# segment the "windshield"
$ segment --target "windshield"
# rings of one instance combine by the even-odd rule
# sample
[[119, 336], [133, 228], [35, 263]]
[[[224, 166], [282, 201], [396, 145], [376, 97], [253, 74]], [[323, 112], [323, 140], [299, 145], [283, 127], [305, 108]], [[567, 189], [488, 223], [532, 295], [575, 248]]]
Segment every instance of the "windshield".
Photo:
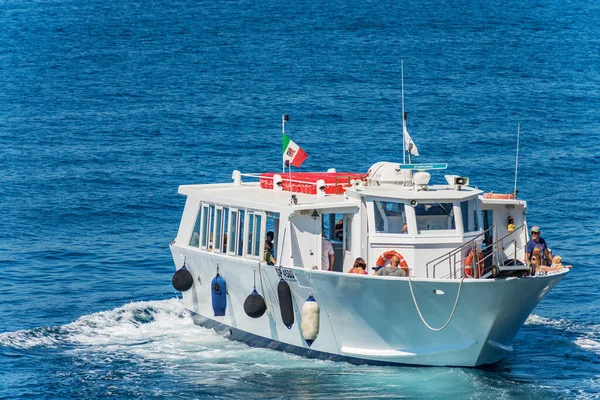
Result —
[[414, 207], [415, 215], [417, 223], [417, 230], [419, 234], [425, 231], [452, 230], [456, 229], [453, 205], [452, 203], [436, 203], [420, 203]]

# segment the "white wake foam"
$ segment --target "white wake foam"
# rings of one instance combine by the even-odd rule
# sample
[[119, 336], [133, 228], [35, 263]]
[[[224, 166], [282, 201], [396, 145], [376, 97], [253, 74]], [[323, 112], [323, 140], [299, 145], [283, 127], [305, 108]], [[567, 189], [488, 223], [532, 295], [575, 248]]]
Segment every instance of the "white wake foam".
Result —
[[548, 318], [542, 317], [531, 313], [525, 322], [525, 325], [544, 325], [557, 327], [559, 328], [569, 326], [570, 322], [566, 320], [561, 319], [555, 320]]
[[595, 340], [591, 337], [581, 337], [577, 339], [576, 338], [575, 343], [576, 345], [583, 349], [592, 351], [598, 354], [600, 354], [600, 341]]
[[24, 349], [38, 346], [55, 347], [70, 345], [77, 347], [132, 347], [154, 343], [168, 344], [172, 342], [191, 343], [197, 344], [223, 340], [211, 330], [195, 327], [179, 298], [162, 301], [132, 302], [111, 310], [85, 315], [73, 322], [59, 327], [46, 327], [0, 334], [0, 344], [7, 346]]

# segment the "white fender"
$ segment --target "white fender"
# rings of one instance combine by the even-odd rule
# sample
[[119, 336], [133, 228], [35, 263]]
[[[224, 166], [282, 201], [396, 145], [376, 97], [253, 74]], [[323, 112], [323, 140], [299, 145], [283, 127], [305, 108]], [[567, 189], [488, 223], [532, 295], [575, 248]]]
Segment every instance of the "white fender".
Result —
[[318, 304], [312, 295], [311, 295], [303, 305], [302, 307], [301, 314], [302, 319], [301, 324], [301, 332], [303, 337], [309, 346], [312, 344], [317, 337], [319, 332], [320, 308]]

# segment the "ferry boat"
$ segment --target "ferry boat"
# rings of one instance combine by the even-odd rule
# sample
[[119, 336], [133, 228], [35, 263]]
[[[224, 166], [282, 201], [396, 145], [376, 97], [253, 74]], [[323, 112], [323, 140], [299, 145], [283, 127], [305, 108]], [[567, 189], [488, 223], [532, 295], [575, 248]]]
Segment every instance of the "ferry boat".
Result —
[[[196, 324], [213, 329], [230, 339], [310, 357], [357, 363], [476, 367], [496, 363], [513, 350], [512, 342], [522, 325], [541, 299], [569, 272], [567, 268], [541, 275], [525, 264], [525, 247], [529, 237], [526, 219], [526, 202], [511, 195], [487, 193], [469, 185], [469, 178], [445, 174], [441, 184], [430, 184], [431, 176], [446, 170], [447, 164], [411, 164], [378, 161], [365, 173], [336, 172], [248, 173], [233, 171], [231, 183], [179, 186], [179, 193], [187, 197], [177, 235], [170, 247], [177, 270], [172, 283], [182, 293], [183, 301]], [[374, 270], [389, 263], [393, 255], [399, 257], [405, 276], [378, 276]], [[348, 273], [359, 256], [367, 262], [368, 274]], [[333, 263], [328, 271], [329, 254], [323, 254], [325, 240], [331, 243]]]

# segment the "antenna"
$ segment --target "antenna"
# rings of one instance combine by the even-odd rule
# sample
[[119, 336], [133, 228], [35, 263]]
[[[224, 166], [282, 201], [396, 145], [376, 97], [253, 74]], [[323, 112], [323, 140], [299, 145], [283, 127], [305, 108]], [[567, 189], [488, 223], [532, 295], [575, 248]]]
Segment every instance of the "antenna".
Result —
[[518, 167], [519, 148], [520, 136], [520, 124], [519, 122], [518, 127], [517, 143], [516, 154], [516, 159], [515, 176], [514, 189], [513, 194], [514, 198], [516, 198], [518, 193], [517, 187]]
[[405, 164], [406, 155], [405, 148], [405, 138], [404, 131], [405, 123], [404, 102], [404, 89], [403, 68], [403, 60], [401, 60], [401, 75], [402, 89], [401, 93], [402, 113], [403, 128], [402, 135], [402, 142], [403, 164]]

